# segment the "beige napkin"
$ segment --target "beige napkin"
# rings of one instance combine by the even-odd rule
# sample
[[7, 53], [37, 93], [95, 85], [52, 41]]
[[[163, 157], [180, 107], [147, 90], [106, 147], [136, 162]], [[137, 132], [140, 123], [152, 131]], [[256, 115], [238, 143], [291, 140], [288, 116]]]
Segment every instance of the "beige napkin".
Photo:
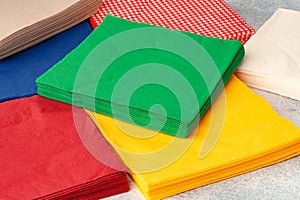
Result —
[[300, 100], [300, 12], [286, 9], [278, 9], [275, 13], [245, 45], [246, 55], [241, 65], [235, 74], [249, 86], [268, 91], [295, 99]]
[[86, 19], [96, 12], [100, 5], [101, 0], [53, 0], [49, 1], [41, 0], [2, 0], [0, 8], [0, 24], [1, 28], [0, 35], [0, 59], [6, 57], [42, 41], [77, 24]]

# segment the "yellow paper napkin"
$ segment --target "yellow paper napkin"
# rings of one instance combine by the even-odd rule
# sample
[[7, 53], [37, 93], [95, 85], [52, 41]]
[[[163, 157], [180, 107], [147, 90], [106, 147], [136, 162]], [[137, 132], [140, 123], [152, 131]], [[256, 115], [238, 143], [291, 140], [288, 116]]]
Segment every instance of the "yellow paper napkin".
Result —
[[300, 131], [289, 121], [279, 116], [273, 108], [264, 99], [253, 92], [236, 77], [232, 77], [220, 95], [189, 138], [183, 139], [174, 137], [122, 122], [106, 116], [89, 111], [88, 113], [126, 165], [134, 181], [147, 199], [159, 199], [231, 177], [288, 159], [299, 154], [300, 150]]

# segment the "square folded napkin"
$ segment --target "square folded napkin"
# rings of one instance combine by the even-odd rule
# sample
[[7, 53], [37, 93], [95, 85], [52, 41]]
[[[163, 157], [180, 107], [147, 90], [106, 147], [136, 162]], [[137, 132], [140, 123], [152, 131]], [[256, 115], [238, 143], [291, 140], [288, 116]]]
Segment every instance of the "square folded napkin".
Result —
[[0, 59], [7, 57], [38, 43], [73, 26], [88, 18], [97, 11], [102, 0], [53, 0], [49, 1], [33, 0], [26, 0], [26, 2], [22, 0], [1, 0], [0, 13], [1, 13], [0, 24], [1, 29], [0, 34]]
[[272, 92], [277, 94], [295, 99], [300, 101], [300, 26], [299, 28], [300, 20], [300, 12], [286, 9], [278, 9], [275, 13], [260, 29], [255, 36], [250, 39], [245, 46], [246, 56], [244, 60], [238, 69], [236, 75], [248, 85], [252, 87]]
[[0, 102], [7, 100], [24, 97], [31, 96], [37, 93], [37, 87], [35, 81], [38, 77], [60, 60], [92, 32], [92, 29], [88, 21], [85, 21], [67, 30], [48, 39], [25, 50], [7, 58], [0, 60]]
[[[86, 108], [135, 124], [180, 137], [186, 137], [196, 125], [207, 110], [213, 100], [228, 80], [244, 56], [244, 50], [241, 42], [233, 40], [223, 40], [215, 38], [201, 36], [186, 32], [181, 32], [151, 25], [132, 22], [108, 15], [99, 27], [74, 50], [47, 72], [37, 79], [38, 93], [42, 96]], [[164, 105], [168, 109], [163, 109], [156, 104]]]
[[239, 40], [244, 43], [255, 33], [255, 30], [250, 26], [227, 4], [222, 0], [187, 0], [173, 1], [169, 0], [167, 1], [163, 0], [149, 1], [133, 0], [127, 1], [105, 0], [101, 5], [97, 13], [93, 15], [90, 19], [93, 28], [96, 28], [103, 20], [108, 13], [131, 21], [141, 22], [177, 30], [185, 31], [205, 36], [209, 36], [224, 39]]
[[[113, 152], [109, 145], [100, 134], [98, 130], [83, 109], [73, 108], [70, 105], [43, 98], [39, 96], [33, 96], [26, 98], [4, 102], [0, 104], [0, 155], [1, 159], [0, 172], [0, 199], [4, 199], [8, 200], [12, 199], [97, 199], [106, 197], [128, 191], [128, 186], [126, 172], [122, 168], [121, 164], [117, 156]], [[90, 138], [98, 141], [98, 146], [94, 146], [94, 151], [88, 151], [82, 143], [89, 144]], [[110, 167], [110, 164], [114, 166], [118, 166], [118, 169]], [[101, 155], [105, 164], [101, 163]]]
[[190, 137], [185, 139], [173, 137], [126, 123], [91, 111], [87, 111], [95, 123], [126, 165], [135, 183], [147, 199], [160, 199], [231, 177], [279, 162], [300, 154], [300, 131], [289, 121], [279, 116], [269, 104], [264, 99], [253, 92], [239, 80], [233, 76], [229, 81], [210, 109], [203, 118], [197, 128]]

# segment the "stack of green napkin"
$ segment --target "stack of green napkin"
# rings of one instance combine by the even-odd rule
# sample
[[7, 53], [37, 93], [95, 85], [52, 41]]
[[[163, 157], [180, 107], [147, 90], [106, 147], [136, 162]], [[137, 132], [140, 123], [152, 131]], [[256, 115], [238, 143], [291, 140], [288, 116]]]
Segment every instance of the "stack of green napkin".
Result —
[[229, 79], [244, 56], [244, 50], [241, 42], [205, 37], [190, 33], [171, 30], [146, 24], [136, 23], [108, 15], [99, 27], [74, 50], [47, 72], [37, 79], [38, 94], [53, 99], [89, 109], [124, 121], [179, 137], [186, 137], [198, 123], [224, 85]]

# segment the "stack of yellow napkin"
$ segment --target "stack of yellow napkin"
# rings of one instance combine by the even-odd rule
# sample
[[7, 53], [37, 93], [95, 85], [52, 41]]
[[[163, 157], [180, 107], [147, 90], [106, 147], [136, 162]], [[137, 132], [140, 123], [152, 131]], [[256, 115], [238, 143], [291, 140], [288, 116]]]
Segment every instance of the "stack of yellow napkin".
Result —
[[185, 139], [177, 138], [115, 120], [109, 117], [89, 111], [88, 113], [106, 138], [114, 148], [127, 166], [134, 181], [147, 199], [160, 199], [201, 186], [244, 173], [288, 159], [300, 154], [300, 131], [289, 121], [279, 116], [267, 102], [248, 88], [237, 77], [232, 77], [220, 95], [189, 138]]

